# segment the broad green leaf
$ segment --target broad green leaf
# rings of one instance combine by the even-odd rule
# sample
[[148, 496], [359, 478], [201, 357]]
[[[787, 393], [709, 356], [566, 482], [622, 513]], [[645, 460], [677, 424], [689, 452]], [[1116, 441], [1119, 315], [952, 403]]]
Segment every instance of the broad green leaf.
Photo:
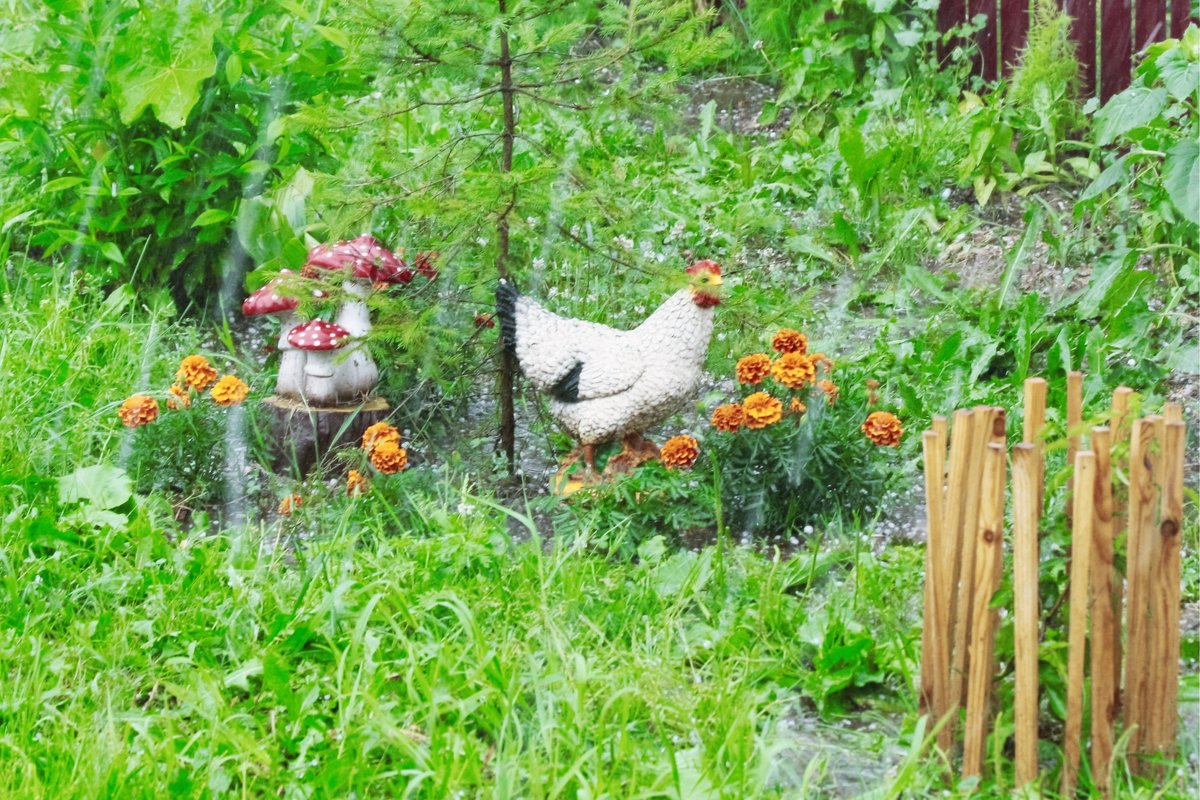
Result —
[[88, 467], [79, 468], [69, 475], [58, 478], [58, 493], [60, 502], [65, 503], [88, 502], [102, 509], [113, 509], [129, 501], [132, 496], [132, 483], [123, 469], [107, 464], [98, 464]]
[[[111, 75], [122, 122], [129, 125], [148, 107], [153, 107], [155, 116], [168, 127], [180, 128], [199, 99], [201, 84], [215, 72], [217, 60], [213, 50], [213, 37], [220, 24], [218, 15], [204, 13], [197, 3], [178, 12], [151, 15], [150, 19], [138, 17], [131, 24], [131, 30], [120, 40], [117, 56], [125, 61]], [[174, 26], [166, 24], [170, 17], [176, 17]]]
[[43, 193], [49, 194], [78, 186], [84, 183], [84, 178], [77, 176], [67, 176], [54, 179], [43, 185], [42, 189]]
[[1182, 48], [1175, 47], [1166, 52], [1156, 60], [1162, 81], [1173, 98], [1183, 101], [1195, 96], [1200, 82], [1200, 64], [1189, 60], [1185, 57]]
[[867, 6], [873, 13], [880, 14], [886, 14], [895, 6], [896, 0], [867, 0]]
[[221, 223], [231, 218], [231, 214], [227, 211], [223, 209], [208, 209], [199, 215], [192, 224], [192, 227], [201, 227]]
[[1096, 317], [1099, 313], [1100, 306], [1104, 298], [1124, 267], [1127, 250], [1122, 250], [1103, 259], [1093, 271], [1086, 289], [1078, 301], [1076, 314], [1079, 318], [1084, 319]]
[[1080, 200], [1087, 200], [1128, 179], [1127, 157], [1122, 157], [1108, 167], [1088, 185], [1080, 196]]
[[1194, 224], [1200, 224], [1200, 143], [1192, 140], [1179, 142], [1167, 152], [1164, 168], [1163, 183], [1169, 197], [1186, 219]]
[[106, 242], [100, 245], [101, 253], [107, 258], [115, 263], [125, 265], [125, 260], [124, 256], [118, 245], [113, 242]]
[[240, 57], [237, 53], [231, 53], [228, 57], [225, 63], [225, 75], [227, 83], [232, 86], [240, 80], [242, 73], [242, 65]]
[[865, 149], [861, 133], [858, 128], [851, 125], [843, 125], [839, 132], [838, 148], [845, 162], [852, 183], [861, 191], [865, 190], [866, 172], [866, 158]]
[[314, 25], [313, 28], [321, 37], [344, 50], [350, 49], [351, 43], [349, 37], [344, 31], [324, 25]]
[[1097, 143], [1101, 145], [1110, 144], [1119, 136], [1150, 122], [1162, 112], [1166, 104], [1167, 90], [1162, 88], [1152, 89], [1136, 86], [1127, 89], [1112, 98], [1096, 115], [1096, 125]]

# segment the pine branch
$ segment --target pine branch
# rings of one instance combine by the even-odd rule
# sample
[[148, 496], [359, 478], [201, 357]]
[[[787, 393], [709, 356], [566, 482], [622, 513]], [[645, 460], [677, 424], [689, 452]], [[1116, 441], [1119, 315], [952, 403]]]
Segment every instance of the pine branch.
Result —
[[500, 86], [493, 86], [470, 95], [443, 101], [423, 100], [398, 110], [385, 112], [375, 116], [338, 126], [333, 126], [331, 130], [342, 130], [359, 127], [367, 124], [403, 115], [425, 107], [441, 107], [463, 105], [482, 99], [500, 92]]

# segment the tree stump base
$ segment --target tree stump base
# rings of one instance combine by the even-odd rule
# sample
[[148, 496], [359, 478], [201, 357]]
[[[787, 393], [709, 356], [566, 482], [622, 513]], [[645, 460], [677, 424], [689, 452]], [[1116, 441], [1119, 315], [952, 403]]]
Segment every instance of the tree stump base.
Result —
[[272, 467], [275, 472], [301, 478], [335, 448], [349, 446], [359, 446], [366, 428], [385, 419], [389, 406], [385, 400], [378, 397], [370, 398], [357, 405], [332, 407], [311, 406], [301, 401], [274, 394], [262, 401], [269, 418], [269, 431]]

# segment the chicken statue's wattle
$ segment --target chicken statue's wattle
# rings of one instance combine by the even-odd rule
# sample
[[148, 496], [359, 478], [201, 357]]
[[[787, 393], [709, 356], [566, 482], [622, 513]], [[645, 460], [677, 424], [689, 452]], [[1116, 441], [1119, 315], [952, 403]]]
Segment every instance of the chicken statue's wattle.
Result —
[[608, 461], [610, 471], [626, 471], [658, 454], [658, 448], [643, 438], [642, 432], [683, 408], [699, 387], [704, 359], [713, 328], [713, 309], [720, 301], [721, 270], [715, 262], [705, 260], [688, 267], [689, 285], [669, 298], [637, 328], [625, 332], [592, 322], [562, 317], [550, 312], [503, 280], [497, 289], [497, 306], [504, 344], [514, 352], [520, 368], [532, 385], [550, 397], [550, 413], [581, 445], [567, 463], [582, 455], [586, 469], [595, 476], [595, 445], [622, 439], [625, 450]]

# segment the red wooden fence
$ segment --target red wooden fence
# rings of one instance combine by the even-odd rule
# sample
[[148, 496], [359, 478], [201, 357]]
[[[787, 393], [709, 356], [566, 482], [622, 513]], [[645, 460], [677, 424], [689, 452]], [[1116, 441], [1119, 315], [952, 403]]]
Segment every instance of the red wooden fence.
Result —
[[[1062, 8], [1073, 17], [1072, 37], [1078, 44], [1082, 89], [1086, 95], [1098, 94], [1104, 100], [1125, 88], [1130, 82], [1134, 54], [1165, 38], [1181, 36], [1189, 22], [1190, 0], [1062, 0]], [[993, 80], [1013, 69], [1026, 42], [1032, 0], [941, 0], [937, 15], [939, 27], [943, 32], [981, 15], [986, 17], [986, 24], [976, 35], [976, 71], [987, 80]]]

